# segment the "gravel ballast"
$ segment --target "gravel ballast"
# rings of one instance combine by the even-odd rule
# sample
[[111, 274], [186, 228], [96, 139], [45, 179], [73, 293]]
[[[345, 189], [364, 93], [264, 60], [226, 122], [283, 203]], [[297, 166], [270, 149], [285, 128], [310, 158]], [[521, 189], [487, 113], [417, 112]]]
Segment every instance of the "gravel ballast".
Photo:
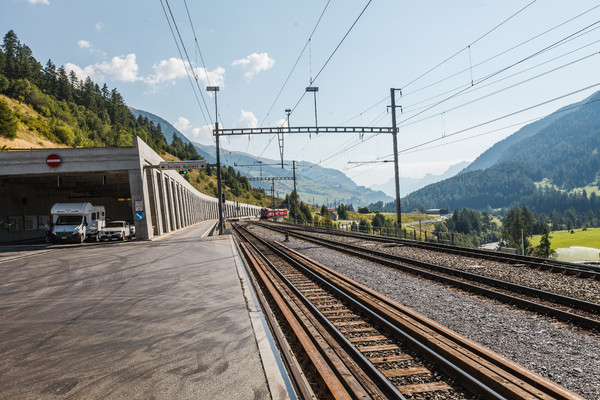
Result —
[[[385, 267], [376, 265], [291, 237], [286, 245], [331, 268], [452, 329], [466, 337], [476, 341], [543, 376], [588, 399], [600, 399], [600, 337], [595, 334], [583, 333], [569, 326], [539, 315], [507, 306], [499, 302], [468, 294], [450, 287], [429, 281]], [[268, 239], [283, 241], [283, 235], [252, 226], [253, 231]]]
[[[362, 246], [367, 245], [369, 249], [456, 269], [492, 278], [551, 292], [595, 303], [600, 303], [600, 284], [597, 280], [530, 268], [525, 266], [519, 266], [483, 259], [445, 253], [441, 251], [437, 251], [402, 245], [393, 245], [342, 236], [335, 236], [337, 241]], [[333, 237], [332, 235], [315, 234], [311, 234], [329, 239]]]

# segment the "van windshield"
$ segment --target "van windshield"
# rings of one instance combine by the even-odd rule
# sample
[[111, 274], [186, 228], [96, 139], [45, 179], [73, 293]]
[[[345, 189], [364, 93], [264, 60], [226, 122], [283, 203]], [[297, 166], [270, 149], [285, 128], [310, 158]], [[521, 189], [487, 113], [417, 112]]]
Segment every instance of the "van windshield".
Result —
[[82, 222], [82, 216], [68, 216], [63, 215], [59, 216], [55, 224], [56, 225], [80, 225]]
[[125, 222], [118, 221], [115, 221], [111, 222], [107, 222], [106, 225], [107, 228], [112, 228], [125, 227]]

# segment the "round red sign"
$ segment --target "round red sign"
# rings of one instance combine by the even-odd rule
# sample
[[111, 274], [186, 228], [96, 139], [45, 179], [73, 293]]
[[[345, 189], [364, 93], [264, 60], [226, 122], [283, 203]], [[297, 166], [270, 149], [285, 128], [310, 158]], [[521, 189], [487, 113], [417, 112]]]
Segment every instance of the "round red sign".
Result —
[[52, 154], [48, 156], [46, 160], [47, 164], [51, 167], [57, 167], [61, 164], [61, 160], [60, 156], [55, 154]]

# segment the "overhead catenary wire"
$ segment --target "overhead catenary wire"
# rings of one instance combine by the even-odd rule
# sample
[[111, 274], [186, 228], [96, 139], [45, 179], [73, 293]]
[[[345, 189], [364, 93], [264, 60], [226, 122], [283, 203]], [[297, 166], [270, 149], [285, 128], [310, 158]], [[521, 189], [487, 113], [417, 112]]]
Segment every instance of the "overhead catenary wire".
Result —
[[[534, 40], [552, 32], [557, 29], [591, 12], [600, 7], [600, 5], [596, 5], [536, 35], [486, 59], [472, 66], [474, 67], [478, 67], [487, 63]], [[417, 89], [405, 92], [403, 97], [406, 97], [444, 82], [467, 71], [467, 68], [447, 76], [442, 79]], [[431, 68], [424, 73], [415, 78], [408, 83], [398, 86], [404, 89], [413, 83], [428, 75], [442, 65], [446, 63], [459, 54], [465, 49], [463, 48], [435, 66]], [[389, 95], [388, 95], [360, 113], [368, 112], [367, 111], [389, 99]], [[505, 20], [505, 21], [483, 35], [471, 43], [469, 46], [477, 42], [509, 20]], [[521, 9], [509, 18], [511, 19], [533, 3], [529, 3], [526, 7]], [[349, 119], [352, 120], [361, 114], [359, 114]]]
[[[464, 69], [460, 71], [428, 85], [407, 93], [403, 96], [404, 98], [409, 97], [414, 94], [429, 88], [446, 81], [451, 78], [455, 77], [469, 70], [468, 69]], [[565, 44], [582, 36], [590, 33], [600, 28], [600, 26], [596, 26], [596, 27], [576, 35], [561, 43], [557, 47]], [[568, 53], [562, 55], [553, 59], [547, 61], [537, 65], [539, 66], [571, 53], [598, 42], [598, 40], [587, 45]], [[508, 51], [504, 51], [485, 60], [479, 63], [474, 66], [475, 67], [479, 66], [498, 57], [498, 56], [507, 52]], [[433, 97], [430, 100], [437, 97], [441, 97], [443, 95], [451, 92], [452, 90], [450, 90]], [[410, 108], [410, 105], [405, 105], [406, 108]], [[460, 87], [470, 86], [466, 84]], [[461, 88], [456, 88], [454, 90], [457, 90]], [[511, 49], [517, 48], [516, 46]], [[523, 71], [530, 70], [527, 69]], [[471, 86], [473, 86], [471, 82]], [[424, 100], [423, 102], [428, 100]]]
[[332, 0], [328, 0], [315, 25], [309, 37], [295, 62], [285, 80], [283, 84], [266, 114], [259, 126], [262, 126], [269, 116], [271, 112], [277, 101], [281, 95], [294, 71], [299, 62], [310, 43], [312, 38], [324, 15], [331, 1]]
[[472, 86], [468, 86], [441, 100], [433, 104], [422, 111], [416, 113], [411, 116], [406, 118], [397, 124], [401, 125], [408, 121], [445, 102], [455, 97], [479, 84], [488, 80], [510, 69], [546, 52], [547, 51], [557, 46], [561, 43], [578, 34], [596, 25], [600, 24], [599, 20], [577, 31], [541, 49], [530, 55], [519, 60], [478, 80]]
[[[482, 82], [492, 77], [497, 75], [513, 66], [542, 53], [547, 50], [555, 47], [569, 38], [595, 25], [597, 23], [594, 23], [582, 29], [548, 46], [541, 50], [536, 52], [529, 56], [519, 61], [501, 69], [479, 80], [478, 83]], [[362, 144], [361, 142], [357, 142], [345, 148], [341, 149], [338, 146], [336, 154], [332, 155], [331, 157], [327, 157], [316, 165], [324, 165], [325, 161], [329, 161], [335, 158], [341, 157], [343, 153], [353, 148]], [[554, 101], [572, 94], [580, 92], [578, 91], [573, 93], [553, 99], [548, 102]], [[450, 134], [446, 134], [445, 137], [449, 137], [462, 132], [462, 131]], [[582, 58], [588, 58], [598, 53], [595, 53]], [[547, 102], [531, 107], [534, 108], [547, 103]], [[369, 139], [373, 139], [375, 135], [368, 138]], [[438, 138], [434, 141], [441, 140], [441, 138]], [[499, 119], [508, 117], [509, 116], [504, 116]], [[583, 90], [590, 89], [588, 88], [590, 87], [582, 89]], [[474, 129], [474, 127], [470, 127], [472, 128], [467, 129]], [[467, 89], [471, 88], [469, 86]], [[487, 123], [494, 122], [492, 121]], [[469, 103], [473, 103], [473, 101]], [[403, 125], [406, 126], [407, 124]]]
[[[421, 143], [398, 151], [402, 154], [410, 151], [460, 134], [502, 120], [522, 113], [551, 103], [565, 98], [594, 88], [600, 86], [600, 82], [599, 82], [553, 98], [522, 109], [479, 123], [475, 125], [452, 132], [447, 134], [443, 137], [438, 137]], [[582, 104], [574, 105], [570, 108], [566, 108], [558, 111], [564, 111], [570, 109], [579, 107], [588, 104], [594, 103], [600, 100], [594, 100]], [[390, 154], [380, 157], [384, 158], [392, 156], [394, 154]]]
[[[595, 85], [588, 86], [576, 91], [572, 92], [566, 94], [541, 103], [534, 105], [512, 113], [504, 115], [501, 117], [495, 118], [489, 121], [457, 131], [452, 133], [446, 134], [444, 138], [438, 138], [432, 141], [427, 142], [411, 148], [400, 150], [403, 154], [420, 150], [424, 146], [459, 134], [495, 122], [515, 115], [549, 103], [581, 92], [596, 87], [600, 84], [593, 84]], [[571, 35], [556, 42], [542, 50], [531, 55], [527, 58], [530, 58], [542, 52], [556, 47], [561, 43], [568, 41], [571, 37], [575, 37], [579, 32], [583, 32], [587, 30], [587, 32], [597, 29], [598, 28], [591, 28], [597, 23], [594, 23]], [[537, 75], [537, 77], [550, 73], [564, 67], [583, 60], [599, 53], [594, 53], [570, 62], [546, 72]], [[588, 46], [597, 42], [593, 42], [565, 54], [569, 54]], [[316, 165], [323, 165], [327, 164], [328, 159], [325, 159]], [[488, 133], [484, 133], [482, 134], [474, 135], [473, 138], [478, 137], [484, 134], [490, 134]], [[536, 119], [519, 123], [521, 124], [533, 121]], [[345, 149], [340, 150], [339, 146], [337, 150], [342, 153]], [[509, 127], [516, 126], [520, 124], [511, 124]], [[349, 147], [357, 146], [361, 143], [357, 143]], [[468, 138], [456, 140], [459, 141], [467, 140]], [[495, 82], [500, 82], [506, 78], [503, 78]], [[564, 54], [560, 56], [553, 59], [553, 60], [564, 56]], [[345, 168], [344, 170], [355, 168], [354, 166], [350, 168]], [[489, 80], [490, 76], [483, 78]], [[520, 60], [517, 64], [524, 61]], [[546, 63], [537, 64], [538, 66]], [[529, 68], [525, 71], [532, 69], [533, 68]], [[502, 73], [505, 69], [500, 70]], [[508, 127], [504, 127], [503, 129], [507, 129]], [[496, 129], [493, 131], [497, 131], [500, 129]], [[535, 79], [534, 77], [528, 80]], [[384, 98], [381, 102], [385, 101]], [[438, 146], [444, 145], [443, 143]], [[389, 155], [385, 157], [391, 156]]]
[[485, 33], [476, 39], [468, 45], [453, 54], [444, 60], [412, 80], [406, 84], [401, 86], [404, 89], [410, 86], [414, 83], [421, 79], [460, 54], [471, 46], [475, 44], [493, 32], [509, 21], [529, 7], [538, 0], [533, 0], [525, 6], [520, 9]]
[[569, 107], [565, 107], [553, 112], [553, 113], [530, 119], [506, 126], [481, 133], [467, 137], [428, 147], [419, 148], [406, 151], [403, 151], [403, 154], [408, 154], [440, 147], [476, 138], [498, 132], [507, 129], [512, 128], [537, 121], [549, 115], [561, 113], [573, 110], [573, 109], [582, 107], [583, 106], [598, 102], [600, 101], [600, 99], [596, 100], [592, 100], [581, 104], [579, 104]]
[[[186, 74], [190, 82], [190, 84], [206, 125], [210, 125], [209, 121], [210, 117], [210, 112], [209, 112], [201, 92], [200, 93], [203, 102], [209, 117], [208, 120], [199, 98], [199, 97], [189, 72], [188, 71], [188, 66], [183, 59], [183, 55], [182, 53], [174, 30], [162, 0], [160, 0], [161, 5], [166, 18], [178, 51], [185, 68]], [[168, 4], [168, 0], [164, 0]], [[189, 67], [192, 68], [190, 63]], [[175, 23], [174, 19], [173, 21], [174, 25]]]
[[[550, 115], [567, 112], [590, 104], [600, 102], [600, 98], [586, 102], [562, 108], [549, 114], [547, 114], [516, 123], [505, 126], [477, 134], [468, 137], [455, 140], [427, 147], [414, 148], [410, 150], [402, 150], [398, 153], [409, 154], [417, 152], [424, 151], [477, 138], [515, 127], [522, 126], [539, 120]], [[344, 171], [352, 170], [368, 164], [379, 164], [393, 162], [393, 160], [383, 160], [379, 159], [365, 162], [352, 162], [353, 166], [345, 167]], [[352, 179], [376, 168], [378, 165], [368, 167], [355, 174], [348, 176]], [[393, 156], [393, 154], [389, 154], [379, 158], [384, 158]], [[448, 135], [446, 137], [438, 139], [445, 139]]]
[[[206, 125], [210, 125], [209, 121], [211, 114], [204, 97], [202, 89], [199, 85], [197, 76], [195, 73], [184, 42], [181, 35], [168, 0], [164, 0], [164, 1], [168, 8], [171, 19], [169, 19], [162, 0], [160, 0], [164, 12], [175, 41], [183, 64], [189, 79], [191, 80], [188, 70], [188, 66], [194, 76], [194, 80], [200, 94], [204, 108], [202, 106], [199, 102], [198, 97], [195, 91], [193, 82], [191, 82], [193, 89], [203, 115]], [[188, 63], [187, 66], [180, 49], [179, 43], [180, 43]], [[171, 20], [179, 39], [178, 43], [171, 25]], [[206, 115], [210, 117], [207, 120]], [[215, 120], [218, 118], [215, 115]], [[205, 116], [204, 109], [206, 112]]]
[[[364, 13], [369, 6], [373, 0], [369, 0], [358, 16], [337, 45], [318, 72], [312, 80], [311, 85], [315, 82], [331, 60], [343, 43], [353, 29]], [[300, 98], [292, 109], [291, 113], [293, 113], [301, 101], [304, 97], [307, 91], [304, 91]]]
[[[533, 66], [484, 85], [476, 87], [471, 91], [477, 91], [495, 84], [502, 81], [509, 79], [539, 67], [545, 65], [591, 46], [600, 42], [600, 39], [592, 42], [573, 50], [537, 64]], [[427, 107], [427, 105], [418, 107], [420, 104], [427, 103], [435, 99], [443, 96], [465, 87], [466, 84], [456, 87], [423, 100], [414, 103], [404, 104], [403, 105], [404, 112], [410, 113], [413, 110]], [[573, 63], [573, 62], [562, 65], [562, 67], [567, 66]], [[584, 57], [575, 61], [577, 62], [588, 57]], [[600, 27], [597, 27], [593, 30], [600, 29]]]
[[[597, 50], [596, 52], [587, 55], [578, 59], [562, 65], [534, 76], [515, 83], [500, 89], [477, 98], [444, 110], [443, 113], [451, 112], [466, 106], [503, 92], [534, 80], [578, 63], [589, 59], [600, 54]], [[428, 116], [412, 122], [404, 124], [398, 124], [398, 127], [405, 127], [429, 120], [438, 116], [440, 114], [436, 113], [435, 115]], [[490, 84], [491, 85], [499, 81], [497, 81]]]
[[[369, 0], [368, 2], [357, 17], [328, 58], [321, 68], [319, 70], [315, 77], [312, 81], [311, 84], [315, 82], [320, 75], [331, 60], [342, 44], [348, 36], [362, 16], [373, 0]], [[290, 115], [294, 112], [297, 107], [306, 93], [305, 90], [296, 104], [291, 110]], [[261, 153], [261, 157], [262, 156], [272, 141], [274, 137], [274, 135], [265, 147]]]
[[197, 50], [198, 50], [204, 71], [205, 72], [206, 82], [208, 86], [211, 86], [210, 79], [208, 74], [208, 70], [206, 66], [202, 52], [199, 46], [197, 36], [195, 30], [187, 4], [187, 0], [184, 0], [184, 3], [189, 22], [191, 27], [194, 38], [195, 45]]
[[[346, 33], [317, 74], [310, 84], [316, 80], [339, 48], [350, 32], [364, 13], [371, 2], [370, 0], [363, 9], [350, 28]], [[471, 43], [471, 45], [476, 43], [495, 30], [533, 4], [536, 0], [533, 1], [494, 27]], [[306, 93], [304, 91], [300, 98], [292, 109], [292, 113], [294, 111], [302, 100]], [[424, 76], [446, 62], [446, 60], [421, 76]], [[409, 85], [421, 78], [419, 76], [409, 83]], [[386, 100], [390, 96], [385, 96], [387, 97], [376, 104], [379, 104]], [[464, 49], [456, 53], [456, 55], [463, 51]], [[369, 108], [369, 110], [375, 107], [375, 105]], [[332, 157], [328, 157], [324, 159], [327, 160]], [[322, 164], [323, 160], [322, 161], [316, 165]], [[266, 149], [266, 147], [261, 154], [262, 155]], [[352, 148], [356, 146], [354, 145], [349, 147]], [[268, 146], [272, 140], [270, 140]], [[447, 60], [452, 58], [453, 56]]]
[[[599, 82], [594, 84], [574, 91], [551, 99], [519, 110], [469, 127], [445, 135], [422, 143], [399, 151], [400, 155], [414, 149], [454, 136], [501, 120], [539, 107], [559, 100], [590, 89], [600, 86]], [[344, 149], [338, 149], [337, 153], [325, 159], [311, 167], [323, 165], [325, 161], [328, 161], [335, 157], [340, 157], [341, 153], [349, 150], [349, 149], [362, 144], [361, 142], [357, 142]], [[375, 161], [392, 156], [394, 154], [390, 154], [377, 158], [379, 159], [373, 161]], [[367, 139], [373, 139], [379, 135], [373, 135]]]
[[[467, 137], [427, 147], [423, 147], [405, 151], [402, 151], [402, 154], [409, 154], [449, 145], [477, 138], [515, 127], [541, 120], [541, 119], [550, 115], [567, 112], [593, 103], [600, 102], [600, 98], [596, 100], [592, 100], [584, 103], [574, 105], [569, 107], [565, 107], [550, 114], [548, 114], [516, 123]], [[346, 171], [358, 168], [365, 164], [372, 164], [392, 162], [392, 160], [375, 160], [367, 163], [365, 162], [360, 162], [352, 163], [357, 165], [345, 168]], [[375, 168], [376, 167], [370, 167], [362, 170], [358, 173], [348, 177], [352, 178], [351, 179], [361, 175]], [[380, 158], [391, 157], [393, 154], [389, 154]]]
[[[266, 114], [259, 125], [262, 126], [269, 116], [277, 101], [281, 95], [298, 64], [303, 55], [307, 48], [310, 44], [311, 40], [317, 29], [331, 1], [332, 0], [328, 0], [317, 21], [311, 32], [311, 33], [299, 55], [287, 76], [283, 84]], [[277, 135], [272, 135], [268, 142], [264, 147], [259, 156], [259, 159], [268, 148], [276, 136]]]

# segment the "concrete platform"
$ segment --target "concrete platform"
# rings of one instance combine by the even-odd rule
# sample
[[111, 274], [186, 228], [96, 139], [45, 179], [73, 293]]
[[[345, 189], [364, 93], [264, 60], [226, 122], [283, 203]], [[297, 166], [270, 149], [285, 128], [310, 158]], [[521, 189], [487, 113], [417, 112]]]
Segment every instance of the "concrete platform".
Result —
[[42, 249], [34, 247], [32, 252], [22, 249], [0, 259], [0, 398], [23, 399], [131, 399], [285, 399], [288, 395], [279, 365], [247, 283], [245, 273], [231, 237], [202, 237], [215, 221], [198, 224], [155, 241], [92, 243], [79, 246], [53, 246]]

